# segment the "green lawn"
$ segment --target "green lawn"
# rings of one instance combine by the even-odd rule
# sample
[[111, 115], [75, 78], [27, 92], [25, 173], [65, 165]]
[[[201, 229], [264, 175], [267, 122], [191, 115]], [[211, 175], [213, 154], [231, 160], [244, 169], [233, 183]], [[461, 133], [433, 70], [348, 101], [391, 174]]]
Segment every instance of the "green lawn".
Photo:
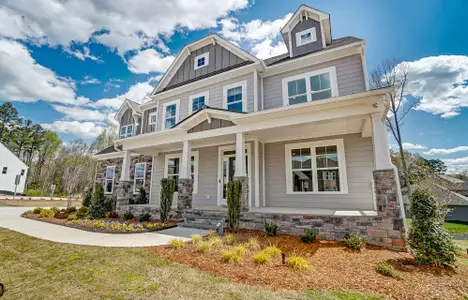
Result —
[[[449, 222], [445, 222], [444, 225], [444, 227], [449, 233], [454, 234], [461, 234], [468, 233], [468, 225], [467, 223]], [[411, 226], [412, 221], [411, 218], [407, 218], [406, 221], [407, 219], [408, 226]]]
[[361, 294], [338, 291], [307, 291], [303, 292], [287, 291], [272, 291], [234, 283], [179, 264], [172, 263], [157, 257], [143, 248], [107, 248], [61, 244], [38, 239], [0, 228], [0, 281], [6, 285], [7, 290], [3, 299], [120, 299], [266, 299], [270, 300], [281, 299], [342, 299], [355, 300], [380, 298]]

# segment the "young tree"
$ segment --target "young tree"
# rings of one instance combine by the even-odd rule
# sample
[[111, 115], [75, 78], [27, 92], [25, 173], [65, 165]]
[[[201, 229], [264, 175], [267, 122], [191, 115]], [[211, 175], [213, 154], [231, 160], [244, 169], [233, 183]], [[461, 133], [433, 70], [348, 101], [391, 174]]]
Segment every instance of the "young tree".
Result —
[[403, 119], [406, 115], [417, 103], [417, 101], [404, 101], [407, 94], [407, 86], [409, 81], [408, 77], [409, 71], [409, 65], [405, 62], [400, 63], [394, 59], [392, 60], [384, 60], [376, 69], [371, 72], [370, 81], [371, 87], [375, 89], [380, 88], [392, 87], [392, 90], [389, 95], [390, 99], [389, 108], [389, 113], [386, 118], [386, 125], [392, 134], [398, 145], [402, 166], [405, 183], [409, 192], [410, 186], [410, 181], [407, 164], [405, 160], [403, 145], [403, 140], [400, 128], [401, 128]]

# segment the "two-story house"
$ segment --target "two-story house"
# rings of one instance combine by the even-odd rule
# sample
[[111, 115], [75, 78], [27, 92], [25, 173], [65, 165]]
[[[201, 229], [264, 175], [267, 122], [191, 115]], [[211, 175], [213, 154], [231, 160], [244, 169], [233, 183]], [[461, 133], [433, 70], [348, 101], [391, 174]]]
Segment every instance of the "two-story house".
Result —
[[[302, 4], [283, 29], [281, 34], [289, 52], [262, 61], [218, 35], [212, 34], [185, 46], [150, 95], [152, 100], [141, 105], [129, 100], [125, 101], [116, 117], [120, 124], [120, 139], [111, 147], [95, 155], [99, 162], [95, 181], [104, 185], [106, 193], [117, 195], [119, 210], [150, 211], [156, 215], [159, 207], [160, 182], [161, 178], [172, 178], [178, 183], [174, 196], [174, 204], [188, 226], [203, 227], [226, 216], [226, 185], [230, 180], [239, 179], [243, 185], [241, 225], [248, 228], [263, 228], [264, 219], [275, 219], [286, 232], [300, 234], [307, 228], [319, 229], [322, 238], [339, 239], [348, 231], [358, 231], [367, 236], [369, 242], [396, 249], [403, 246], [405, 226], [397, 177], [390, 159], [385, 121], [388, 104], [387, 89], [369, 90], [365, 57], [365, 40], [353, 37], [332, 39], [330, 15]], [[129, 199], [144, 186], [150, 198], [148, 204], [129, 204]]]

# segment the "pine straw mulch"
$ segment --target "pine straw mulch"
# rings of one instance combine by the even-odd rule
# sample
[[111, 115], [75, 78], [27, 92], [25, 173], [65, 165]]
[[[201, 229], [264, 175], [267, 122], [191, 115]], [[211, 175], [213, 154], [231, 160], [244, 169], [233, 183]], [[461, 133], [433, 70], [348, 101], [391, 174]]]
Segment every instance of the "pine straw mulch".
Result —
[[[174, 249], [169, 246], [149, 247], [149, 251], [170, 260], [188, 265], [207, 272], [227, 278], [236, 282], [273, 289], [312, 290], [339, 290], [358, 291], [382, 296], [386, 298], [397, 299], [459, 299], [464, 295], [468, 295], [468, 265], [457, 264], [455, 268], [445, 268], [439, 269], [432, 267], [415, 265], [411, 256], [407, 253], [395, 252], [368, 245], [365, 250], [359, 252], [351, 251], [338, 243], [322, 241], [311, 244], [302, 243], [297, 237], [282, 235], [274, 237], [265, 237], [262, 232], [245, 230], [235, 235], [238, 243], [246, 242], [251, 237], [258, 238], [262, 246], [275, 245], [290, 256], [294, 254], [306, 257], [313, 267], [310, 271], [295, 271], [281, 263], [281, 257], [272, 259], [270, 265], [256, 265], [251, 258], [257, 251], [248, 250], [241, 263], [235, 264], [229, 264], [221, 261], [221, 250], [233, 247], [228, 245], [203, 255], [195, 251], [195, 246], [191, 243], [187, 243], [183, 249]], [[385, 261], [393, 266], [402, 280], [398, 280], [381, 275], [376, 272], [376, 264], [381, 261]]]

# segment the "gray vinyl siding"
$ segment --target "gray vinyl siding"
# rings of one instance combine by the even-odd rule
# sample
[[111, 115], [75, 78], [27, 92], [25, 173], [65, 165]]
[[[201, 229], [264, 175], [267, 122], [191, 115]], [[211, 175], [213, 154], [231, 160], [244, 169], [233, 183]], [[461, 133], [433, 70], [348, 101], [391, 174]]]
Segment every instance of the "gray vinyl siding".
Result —
[[[321, 27], [320, 22], [312, 19], [308, 19], [302, 21], [297, 24], [291, 32], [292, 51], [293, 57], [303, 55], [307, 53], [319, 50], [323, 48], [323, 45], [321, 33]], [[298, 47], [296, 41], [296, 33], [300, 32], [313, 27], [315, 27], [316, 35], [316, 41], [311, 43], [306, 44]]]
[[158, 125], [148, 125], [149, 121], [149, 114], [157, 111], [157, 108], [153, 108], [151, 109], [145, 110], [143, 114], [143, 129], [142, 133], [147, 133], [155, 131], [151, 128]]
[[128, 108], [122, 116], [120, 120], [120, 126], [122, 126], [132, 124], [134, 123], [134, 120], [132, 114], [132, 110]]
[[292, 76], [334, 66], [336, 67], [336, 72], [339, 96], [343, 96], [351, 94], [363, 92], [366, 90], [361, 58], [359, 55], [354, 55], [339, 59], [303, 68], [264, 78], [264, 100], [265, 110], [283, 106], [282, 91], [282, 79]]
[[[169, 83], [167, 87], [204, 75], [241, 63], [245, 61], [239, 57], [218, 44], [214, 45], [210, 44], [194, 51], [188, 56], [178, 70]], [[207, 52], [209, 52], [209, 62], [208, 66], [200, 68], [196, 70], [194, 68], [194, 59], [198, 56]]]
[[223, 98], [223, 86], [242, 81], [247, 80], [247, 108], [248, 112], [254, 112], [254, 102], [253, 98], [254, 92], [254, 87], [253, 72], [245, 75], [237, 77], [209, 86], [202, 88], [192, 90], [188, 92], [183, 93], [177, 96], [160, 101], [159, 107], [158, 120], [158, 130], [161, 130], [162, 126], [162, 122], [164, 122], [163, 116], [164, 108], [164, 103], [170, 102], [175, 100], [180, 99], [179, 116], [179, 121], [180, 121], [187, 117], [189, 112], [189, 96], [202, 93], [209, 90], [209, 96], [208, 105], [212, 107], [223, 108], [224, 99]]
[[[320, 195], [321, 194], [302, 195], [286, 194], [285, 148], [285, 144], [307, 141], [311, 140], [291, 141], [265, 144], [266, 178], [266, 206], [275, 207], [308, 208], [314, 208], [350, 210], [362, 209], [363, 210], [373, 210], [372, 188], [371, 181], [373, 177], [372, 173], [374, 168], [373, 157], [373, 150], [371, 138], [363, 138], [358, 134], [352, 134], [350, 135], [336, 136], [332, 137], [333, 139], [340, 138], [344, 138], [345, 157], [347, 169], [348, 194]], [[312, 140], [326, 140], [331, 138], [329, 137]]]

